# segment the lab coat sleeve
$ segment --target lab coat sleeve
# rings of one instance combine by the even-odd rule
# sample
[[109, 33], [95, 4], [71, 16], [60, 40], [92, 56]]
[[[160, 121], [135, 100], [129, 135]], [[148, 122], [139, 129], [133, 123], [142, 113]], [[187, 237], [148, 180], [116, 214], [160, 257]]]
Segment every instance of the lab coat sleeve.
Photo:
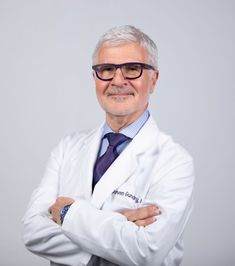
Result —
[[66, 216], [62, 229], [67, 236], [89, 253], [96, 255], [119, 265], [161, 265], [167, 255], [181, 237], [191, 212], [192, 207], [193, 177], [193, 168], [192, 160], [176, 165], [161, 177], [160, 181], [153, 183], [145, 200], [150, 203], [155, 203], [160, 207], [162, 212], [157, 221], [150, 225], [145, 227], [137, 227], [134, 223], [127, 221], [124, 216], [116, 212], [112, 212], [98, 209], [85, 200], [77, 200], [72, 206]]
[[55, 201], [58, 196], [58, 187], [60, 167], [63, 160], [64, 147], [66, 140], [63, 140], [51, 154], [45, 174], [38, 188], [33, 193], [26, 213], [23, 219], [23, 239], [26, 246], [30, 251], [47, 259], [56, 263], [70, 265], [78, 265], [79, 257], [82, 257], [84, 261], [85, 259], [84, 266], [90, 257], [87, 253], [83, 252], [77, 243], [76, 244], [64, 234], [60, 226], [53, 222], [49, 213], [48, 209]]

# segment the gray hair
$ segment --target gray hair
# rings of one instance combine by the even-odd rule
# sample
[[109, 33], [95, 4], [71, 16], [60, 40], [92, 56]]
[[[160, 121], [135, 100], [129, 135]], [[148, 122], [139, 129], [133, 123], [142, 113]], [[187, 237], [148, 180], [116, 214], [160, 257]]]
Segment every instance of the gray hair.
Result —
[[147, 52], [149, 57], [149, 61], [148, 63], [152, 65], [157, 71], [158, 67], [158, 54], [157, 47], [153, 40], [148, 36], [140, 30], [136, 28], [133, 26], [127, 25], [123, 25], [125, 26], [121, 26], [112, 28], [108, 31], [102, 36], [101, 37], [98, 42], [93, 53], [92, 60], [93, 65], [98, 63], [97, 62], [97, 58], [99, 50], [104, 46], [117, 46], [128, 43], [138, 43], [140, 46], [145, 48]]

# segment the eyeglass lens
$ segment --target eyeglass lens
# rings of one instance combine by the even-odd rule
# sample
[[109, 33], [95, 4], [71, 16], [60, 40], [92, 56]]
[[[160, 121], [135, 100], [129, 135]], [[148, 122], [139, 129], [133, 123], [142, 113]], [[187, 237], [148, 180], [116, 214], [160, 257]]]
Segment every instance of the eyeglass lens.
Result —
[[[133, 79], [140, 77], [140, 76], [142, 73], [142, 68], [140, 64], [125, 64], [121, 66], [120, 67], [120, 68], [124, 77], [126, 78]], [[116, 72], [117, 67], [116, 66], [111, 64], [107, 64], [107, 65], [98, 66], [96, 70], [98, 77], [105, 80], [112, 79], [114, 76]]]

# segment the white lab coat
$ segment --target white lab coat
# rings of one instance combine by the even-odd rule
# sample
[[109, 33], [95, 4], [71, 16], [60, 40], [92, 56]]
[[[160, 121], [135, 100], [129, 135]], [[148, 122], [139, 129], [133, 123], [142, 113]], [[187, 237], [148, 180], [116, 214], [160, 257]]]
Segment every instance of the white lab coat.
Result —
[[[91, 189], [92, 185], [93, 168], [99, 147], [102, 131], [102, 127], [87, 134], [75, 134], [63, 139], [51, 155], [45, 175], [40, 184], [33, 194], [27, 211], [24, 217], [24, 242], [28, 249], [37, 254], [50, 260], [52, 265], [69, 265], [73, 266], [88, 265], [124, 265], [157, 266], [174, 266], [179, 265], [183, 255], [182, 238], [183, 232], [191, 212], [194, 177], [192, 160], [189, 154], [180, 146], [172, 141], [172, 138], [159, 131], [155, 122], [151, 116], [136, 136], [106, 172], [96, 186], [93, 193]], [[163, 212], [154, 223], [145, 227], [138, 227], [116, 211], [125, 208], [138, 208], [153, 203], [157, 204]], [[63, 226], [59, 226], [51, 220], [48, 209], [55, 201], [58, 196], [64, 196], [76, 199], [75, 203], [71, 206], [64, 220]]]

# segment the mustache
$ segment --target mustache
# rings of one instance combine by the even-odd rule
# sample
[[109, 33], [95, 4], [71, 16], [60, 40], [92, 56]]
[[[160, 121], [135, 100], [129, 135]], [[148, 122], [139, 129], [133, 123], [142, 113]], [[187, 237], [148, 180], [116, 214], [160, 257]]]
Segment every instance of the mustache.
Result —
[[127, 94], [135, 96], [133, 95], [135, 94], [133, 90], [133, 89], [128, 88], [124, 87], [115, 87], [113, 88], [109, 88], [106, 92], [105, 94], [108, 96], [110, 96], [120, 94]]

